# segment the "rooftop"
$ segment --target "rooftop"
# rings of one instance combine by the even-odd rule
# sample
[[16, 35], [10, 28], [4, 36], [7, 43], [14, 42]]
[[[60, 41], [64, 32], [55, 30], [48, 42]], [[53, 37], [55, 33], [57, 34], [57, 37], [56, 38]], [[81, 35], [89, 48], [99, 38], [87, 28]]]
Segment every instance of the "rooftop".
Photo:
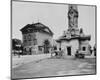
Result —
[[53, 32], [48, 28], [50, 27], [48, 27], [43, 24], [39, 22], [38, 23], [30, 24], [28, 24], [19, 31], [23, 32], [21, 33], [24, 34], [35, 32], [41, 32], [46, 33], [50, 35], [53, 35]]

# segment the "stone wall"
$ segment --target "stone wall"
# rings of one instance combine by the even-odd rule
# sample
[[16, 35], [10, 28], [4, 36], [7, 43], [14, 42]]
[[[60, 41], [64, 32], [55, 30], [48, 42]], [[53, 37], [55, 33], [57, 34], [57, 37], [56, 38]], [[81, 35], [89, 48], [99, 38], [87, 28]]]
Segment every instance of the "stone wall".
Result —
[[51, 47], [53, 44], [52, 36], [48, 34], [44, 33], [36, 32], [33, 33], [23, 34], [23, 40], [24, 52], [27, 52], [24, 54], [31, 54], [29, 53], [33, 54], [42, 53], [44, 52], [43, 49], [44, 51], [43, 47], [42, 47], [42, 51], [37, 51], [39, 50], [38, 47], [39, 46], [43, 46], [44, 45], [44, 41], [47, 39], [50, 41]]
[[71, 55], [74, 56], [76, 52], [77, 49], [79, 49], [79, 41], [76, 39], [69, 41], [62, 41], [61, 45], [61, 49], [64, 50], [64, 54], [67, 55], [68, 55], [67, 47], [71, 47]]

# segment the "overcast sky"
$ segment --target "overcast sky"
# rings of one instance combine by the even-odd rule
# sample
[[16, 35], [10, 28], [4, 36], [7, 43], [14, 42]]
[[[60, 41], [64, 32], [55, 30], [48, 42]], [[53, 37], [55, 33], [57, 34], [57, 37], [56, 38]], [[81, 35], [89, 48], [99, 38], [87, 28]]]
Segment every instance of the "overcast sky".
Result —
[[[63, 34], [63, 31], [68, 29], [68, 19], [67, 15], [68, 9], [68, 5], [58, 4], [53, 4], [39, 3], [23, 2], [19, 2], [13, 1], [12, 4], [12, 36], [13, 38], [17, 38], [22, 40], [22, 35], [20, 29], [26, 25], [29, 24], [33, 23], [40, 22], [47, 26], [51, 29], [54, 34], [53, 38], [56, 39]], [[95, 7], [91, 6], [82, 6], [78, 5], [79, 18], [78, 19], [78, 26], [79, 28], [83, 28], [84, 33], [87, 35], [91, 35], [91, 39], [90, 44], [93, 46], [95, 43]]]

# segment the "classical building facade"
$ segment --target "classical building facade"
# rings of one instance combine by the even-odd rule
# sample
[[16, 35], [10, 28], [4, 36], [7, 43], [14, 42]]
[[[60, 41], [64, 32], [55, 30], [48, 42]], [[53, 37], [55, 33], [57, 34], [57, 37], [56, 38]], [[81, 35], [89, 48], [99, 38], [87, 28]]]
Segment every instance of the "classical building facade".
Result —
[[24, 53], [27, 54], [35, 54], [41, 52], [41, 53], [45, 51], [44, 50], [45, 45], [44, 47], [45, 44], [44, 44], [46, 40], [49, 42], [49, 47], [48, 45], [49, 48], [48, 53], [50, 51], [50, 47], [53, 45], [52, 41], [53, 33], [48, 27], [43, 24], [39, 22], [37, 23], [31, 24], [27, 24], [26, 26], [21, 29], [23, 41]]
[[68, 8], [68, 28], [66, 31], [65, 30], [63, 35], [59, 37], [60, 38], [56, 40], [58, 43], [58, 47], [57, 45], [58, 49], [59, 49], [59, 48], [64, 51], [64, 54], [67, 55], [71, 56], [75, 56], [76, 51], [78, 50], [85, 54], [90, 54], [89, 51], [89, 45], [90, 47], [89, 42], [91, 38], [91, 36], [89, 35], [85, 35], [82, 28], [80, 30], [78, 27], [78, 19], [79, 15], [77, 5], [69, 5]]

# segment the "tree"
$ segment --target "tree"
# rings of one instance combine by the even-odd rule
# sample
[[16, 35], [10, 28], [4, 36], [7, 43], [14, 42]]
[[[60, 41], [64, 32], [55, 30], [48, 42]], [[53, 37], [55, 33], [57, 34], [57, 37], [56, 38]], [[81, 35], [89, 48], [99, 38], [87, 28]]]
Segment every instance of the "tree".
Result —
[[[12, 49], [15, 56], [15, 54], [19, 54], [17, 53], [19, 51], [22, 49], [20, 48], [22, 44], [21, 44], [21, 40], [18, 39], [12, 39]], [[17, 52], [16, 52], [17, 51]]]
[[48, 39], [44, 40], [44, 53], [49, 53], [50, 43]]
[[16, 47], [17, 43], [16, 39], [12, 39], [12, 50], [15, 56], [16, 52]]

